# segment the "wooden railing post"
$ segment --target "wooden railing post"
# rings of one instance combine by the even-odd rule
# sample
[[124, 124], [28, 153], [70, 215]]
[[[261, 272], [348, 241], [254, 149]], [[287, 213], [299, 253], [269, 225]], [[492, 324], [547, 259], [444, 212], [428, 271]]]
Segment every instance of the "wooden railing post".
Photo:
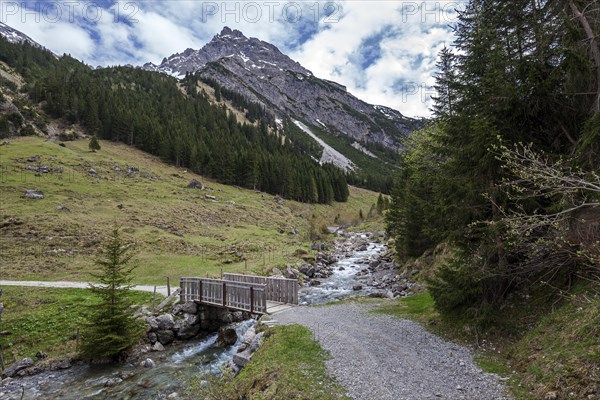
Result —
[[201, 302], [203, 298], [203, 286], [201, 278], [199, 281], [199, 289], [198, 300]]
[[225, 307], [226, 306], [227, 290], [226, 282], [223, 282], [223, 290], [222, 294], [223, 298], [223, 307]]
[[253, 313], [254, 309], [254, 288], [252, 287], [250, 287], [250, 313]]

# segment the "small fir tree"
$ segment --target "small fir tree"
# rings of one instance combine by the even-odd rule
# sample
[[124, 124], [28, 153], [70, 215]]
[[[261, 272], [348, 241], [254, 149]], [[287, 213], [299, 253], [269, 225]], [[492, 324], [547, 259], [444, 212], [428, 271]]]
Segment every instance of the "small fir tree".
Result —
[[131, 245], [123, 241], [117, 228], [115, 228], [110, 239], [106, 245], [103, 252], [104, 258], [97, 260], [96, 264], [101, 267], [101, 273], [93, 275], [100, 283], [96, 285], [90, 285], [93, 292], [100, 298], [100, 302], [92, 307], [88, 320], [83, 332], [81, 353], [84, 358], [91, 359], [111, 358], [115, 360], [125, 351], [132, 347], [143, 333], [143, 328], [141, 322], [133, 316], [131, 305], [128, 299], [134, 267], [128, 265], [133, 255]]
[[99, 151], [101, 148], [101, 147], [97, 138], [95, 135], [93, 135], [90, 140], [89, 145], [89, 149], [93, 152]]
[[377, 211], [379, 215], [383, 214], [384, 208], [384, 202], [383, 195], [380, 193], [377, 200]]

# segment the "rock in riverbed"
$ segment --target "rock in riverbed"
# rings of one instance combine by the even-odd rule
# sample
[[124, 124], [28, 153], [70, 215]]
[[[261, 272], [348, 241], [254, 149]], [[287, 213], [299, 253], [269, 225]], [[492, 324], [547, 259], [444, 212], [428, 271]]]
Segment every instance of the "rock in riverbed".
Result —
[[226, 328], [220, 330], [216, 341], [214, 345], [215, 348], [220, 348], [228, 346], [235, 344], [238, 338], [237, 334], [235, 330], [236, 329]]

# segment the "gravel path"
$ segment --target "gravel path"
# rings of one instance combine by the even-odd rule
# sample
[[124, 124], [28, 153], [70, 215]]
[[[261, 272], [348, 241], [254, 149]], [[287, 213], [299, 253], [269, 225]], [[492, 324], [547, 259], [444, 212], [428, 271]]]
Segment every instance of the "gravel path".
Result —
[[496, 375], [484, 373], [474, 364], [471, 353], [464, 347], [446, 342], [442, 339], [429, 333], [417, 323], [384, 315], [368, 313], [368, 306], [350, 303], [331, 306], [317, 307], [296, 307], [272, 316], [277, 321], [283, 324], [298, 323], [311, 329], [324, 349], [328, 350], [333, 358], [327, 362], [327, 368], [348, 391], [349, 395], [356, 400], [391, 400], [452, 399], [495, 400], [510, 399]]
[[[80, 288], [85, 289], [89, 288], [89, 283], [85, 282], [58, 281], [54, 282], [40, 281], [12, 281], [0, 280], [0, 286], [9, 286], [32, 287], [55, 288]], [[154, 292], [154, 286], [144, 285], [135, 285], [132, 290], [148, 292]], [[157, 293], [167, 296], [167, 286], [157, 286], [156, 289]]]

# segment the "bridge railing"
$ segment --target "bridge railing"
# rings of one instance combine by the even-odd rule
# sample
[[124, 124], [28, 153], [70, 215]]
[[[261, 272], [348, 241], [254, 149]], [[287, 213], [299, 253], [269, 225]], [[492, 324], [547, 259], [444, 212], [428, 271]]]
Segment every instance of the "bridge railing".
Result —
[[255, 313], [267, 313], [266, 285], [262, 284], [213, 279], [207, 278], [185, 277], [180, 279], [180, 285], [181, 289], [180, 298], [182, 302], [193, 301], [198, 301], [202, 303]]
[[223, 273], [223, 279], [231, 281], [248, 283], [261, 284], [266, 285], [266, 300], [271, 301], [298, 305], [298, 284], [297, 280], [293, 279], [280, 278], [228, 273]]

